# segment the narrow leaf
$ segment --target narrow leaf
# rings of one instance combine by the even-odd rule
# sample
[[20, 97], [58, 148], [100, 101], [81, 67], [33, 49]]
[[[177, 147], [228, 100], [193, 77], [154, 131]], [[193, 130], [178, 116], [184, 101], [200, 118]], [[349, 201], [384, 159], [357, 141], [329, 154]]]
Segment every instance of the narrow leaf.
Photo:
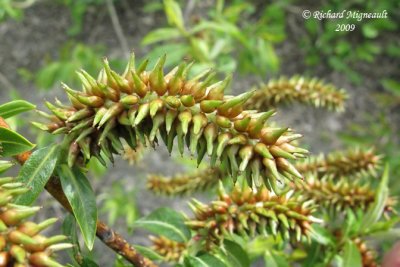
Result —
[[180, 37], [180, 33], [178, 29], [174, 28], [159, 28], [147, 34], [142, 40], [142, 44], [145, 45], [149, 45], [158, 42], [172, 39]]
[[88, 258], [84, 258], [82, 263], [81, 266], [82, 267], [99, 267], [99, 265], [95, 262], [92, 260]]
[[246, 267], [250, 266], [250, 260], [245, 250], [237, 243], [229, 240], [225, 240], [223, 244], [223, 249], [218, 250], [218, 253], [214, 254], [215, 258], [216, 257], [223, 262], [224, 262], [225, 266], [234, 267]]
[[16, 100], [0, 105], [0, 117], [6, 119], [13, 116], [23, 112], [31, 110], [36, 108], [36, 106], [26, 101], [22, 100]]
[[184, 24], [183, 17], [181, 9], [179, 5], [176, 1], [172, 0], [164, 0], [164, 7], [167, 18], [169, 24], [175, 26], [181, 30], [184, 30]]
[[312, 239], [319, 243], [323, 245], [332, 245], [334, 242], [334, 238], [330, 232], [326, 229], [318, 225], [313, 225], [312, 229], [311, 227], [310, 235]]
[[361, 229], [366, 229], [368, 228], [378, 221], [380, 217], [381, 217], [385, 207], [387, 199], [389, 195], [388, 183], [389, 177], [389, 169], [388, 165], [386, 165], [378, 188], [375, 195], [375, 199], [374, 203], [371, 207], [367, 212], [362, 223]]
[[190, 256], [186, 256], [184, 262], [184, 266], [187, 267], [226, 267], [225, 263], [216, 257], [210, 254], [206, 253], [202, 255], [197, 257]]
[[67, 215], [64, 220], [62, 226], [62, 231], [64, 235], [69, 237], [69, 242], [73, 244], [74, 246], [71, 250], [67, 250], [69, 257], [77, 263], [79, 263], [75, 260], [82, 257], [79, 242], [79, 241], [76, 230], [76, 221], [74, 217], [70, 214], [67, 214]]
[[345, 245], [343, 251], [343, 256], [342, 267], [350, 267], [348, 266], [355, 267], [362, 267], [361, 255], [356, 245], [350, 240], [348, 240]]
[[85, 243], [90, 251], [93, 247], [96, 232], [97, 214], [96, 201], [94, 193], [86, 176], [76, 167], [70, 168], [64, 163], [57, 171], [60, 178], [63, 190], [72, 208], [73, 212], [83, 236]]
[[184, 221], [184, 217], [179, 213], [171, 209], [167, 208], [159, 208], [147, 216], [138, 220], [133, 224], [137, 227], [141, 227], [153, 233], [164, 236], [170, 239], [174, 240], [178, 242], [187, 242], [190, 238], [190, 232], [189, 228], [185, 225]]
[[2, 127], [0, 127], [0, 143], [2, 147], [2, 151], [0, 152], [0, 156], [6, 157], [11, 156], [13, 156], [32, 149], [35, 145], [30, 142], [25, 138], [21, 135], [9, 129]]
[[144, 246], [136, 245], [134, 245], [134, 248], [138, 251], [144, 256], [150, 259], [155, 261], [159, 260], [163, 260], [164, 258], [160, 255], [155, 252], [149, 248]]
[[17, 178], [17, 181], [25, 184], [30, 190], [24, 194], [16, 198], [15, 203], [21, 205], [30, 205], [36, 200], [39, 195], [43, 190], [48, 180], [52, 174], [56, 165], [59, 149], [59, 145], [53, 145], [38, 150], [32, 153], [28, 160], [23, 165]]
[[272, 251], [268, 250], [265, 252], [264, 259], [267, 267], [288, 267], [290, 266], [288, 262], [284, 256], [280, 254], [275, 253]]

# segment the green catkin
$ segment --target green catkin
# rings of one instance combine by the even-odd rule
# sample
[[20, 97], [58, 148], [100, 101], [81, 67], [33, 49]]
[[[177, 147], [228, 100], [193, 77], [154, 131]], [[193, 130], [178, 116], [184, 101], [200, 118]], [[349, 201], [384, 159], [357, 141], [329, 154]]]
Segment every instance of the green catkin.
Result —
[[150, 236], [150, 239], [153, 243], [151, 247], [155, 252], [162, 256], [165, 261], [169, 262], [173, 262], [177, 263], [180, 260], [184, 253], [187, 248], [187, 244], [175, 241], [167, 238], [163, 236]]
[[343, 89], [337, 89], [333, 84], [327, 84], [322, 80], [315, 78], [310, 79], [297, 75], [289, 78], [283, 76], [278, 79], [272, 79], [266, 84], [262, 84], [255, 92], [255, 93], [245, 105], [247, 109], [267, 110], [281, 103], [290, 103], [295, 101], [313, 106], [318, 108], [320, 107], [339, 112], [344, 111], [344, 104], [348, 97], [347, 92]]
[[322, 154], [318, 156], [310, 157], [304, 160], [296, 162], [295, 166], [298, 171], [304, 175], [311, 173], [318, 173], [319, 176], [329, 175], [338, 177], [343, 176], [355, 176], [357, 177], [371, 175], [376, 177], [377, 170], [380, 169], [382, 156], [376, 154], [374, 148], [365, 149], [358, 148], [354, 149], [350, 149], [346, 151], [339, 151], [330, 153], [327, 155]]
[[193, 230], [204, 240], [206, 247], [210, 248], [215, 244], [221, 243], [224, 237], [231, 234], [235, 234], [249, 236], [253, 236], [257, 234], [264, 235], [280, 235], [282, 238], [300, 241], [308, 238], [309, 231], [312, 223], [322, 222], [310, 215], [314, 209], [310, 201], [306, 202], [301, 200], [301, 198], [291, 198], [289, 193], [279, 196], [268, 190], [264, 187], [260, 187], [257, 192], [253, 191], [248, 187], [242, 189], [236, 185], [230, 194], [227, 194], [220, 182], [219, 193], [219, 198], [209, 204], [203, 204], [193, 199], [191, 206], [196, 218], [187, 221], [186, 224]]
[[[138, 143], [149, 144], [153, 147], [162, 140], [171, 152], [176, 138], [180, 154], [184, 153], [186, 145], [193, 155], [197, 155], [197, 162], [201, 162], [206, 151], [211, 158], [211, 163], [216, 164], [223, 159], [228, 159], [229, 168], [228, 175], [236, 175], [244, 173], [258, 181], [264, 181], [269, 186], [276, 189], [276, 182], [286, 178], [290, 180], [299, 176], [289, 161], [279, 159], [293, 160], [304, 156], [307, 151], [288, 144], [301, 136], [287, 128], [281, 129], [270, 126], [267, 121], [275, 112], [259, 112], [243, 109], [244, 104], [252, 97], [253, 92], [247, 92], [237, 96], [224, 96], [223, 92], [230, 79], [212, 84], [213, 73], [209, 71], [190, 79], [186, 77], [189, 66], [184, 63], [167, 74], [163, 73], [164, 56], [159, 60], [153, 70], [146, 72], [144, 63], [137, 70], [134, 65], [134, 54], [122, 76], [110, 69], [106, 59], [97, 80], [86, 74], [80, 75], [83, 85], [83, 91], [76, 91], [63, 84], [63, 86], [72, 102], [70, 107], [52, 105], [48, 103], [48, 107], [55, 116], [50, 124], [42, 128], [54, 134], [66, 134], [68, 143], [78, 143], [80, 152], [70, 157], [69, 165], [79, 162], [85, 163], [93, 156], [98, 157], [102, 163], [107, 158], [112, 161], [112, 154], [122, 154], [118, 140], [124, 139], [134, 150]], [[267, 150], [255, 150], [256, 144], [264, 144]], [[261, 166], [254, 174], [250, 166]], [[239, 134], [243, 139], [232, 143]], [[84, 148], [90, 147], [90, 156]], [[232, 155], [235, 150], [241, 156]]]
[[140, 143], [138, 143], [134, 150], [132, 147], [128, 145], [124, 145], [123, 159], [125, 159], [129, 164], [130, 165], [135, 165], [143, 159], [144, 155], [146, 152], [146, 148]]
[[[296, 194], [304, 198], [312, 200], [320, 205], [318, 206], [334, 212], [343, 212], [349, 209], [355, 211], [360, 209], [366, 211], [374, 204], [376, 195], [372, 187], [367, 183], [362, 183], [358, 180], [352, 181], [343, 177], [339, 178], [334, 178], [331, 176], [326, 176], [322, 178], [319, 178], [315, 175], [309, 175], [302, 181], [298, 181], [292, 184], [293, 189], [295, 190]], [[389, 197], [386, 202], [386, 205], [384, 209], [384, 215], [387, 217], [396, 210], [394, 208], [396, 202], [395, 198]]]
[[174, 196], [179, 195], [187, 195], [194, 192], [203, 191], [217, 185], [219, 180], [225, 178], [221, 169], [216, 167], [212, 168], [211, 167], [198, 171], [194, 173], [184, 174], [177, 175], [172, 177], [164, 177], [166, 176], [152, 174], [148, 176], [147, 183], [147, 188], [157, 194], [164, 195]]
[[67, 236], [61, 236], [45, 237], [39, 233], [56, 223], [57, 219], [49, 219], [39, 224], [25, 220], [35, 214], [41, 208], [35, 207], [30, 207], [11, 204], [14, 198], [28, 191], [28, 189], [23, 187], [20, 183], [14, 182], [14, 179], [6, 178], [0, 178], [0, 261], [3, 266], [26, 266], [49, 267], [63, 267], [52, 256], [56, 250], [71, 248], [72, 244], [62, 242], [66, 240]]

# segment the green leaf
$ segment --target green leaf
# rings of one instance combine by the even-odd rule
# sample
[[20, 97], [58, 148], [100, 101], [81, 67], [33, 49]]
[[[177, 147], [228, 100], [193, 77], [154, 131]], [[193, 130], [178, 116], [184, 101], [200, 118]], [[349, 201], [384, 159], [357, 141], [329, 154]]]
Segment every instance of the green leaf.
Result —
[[79, 243], [79, 241], [76, 230], [76, 221], [72, 214], [67, 214], [63, 222], [62, 227], [62, 231], [64, 235], [69, 237], [69, 242], [74, 245], [71, 250], [67, 250], [67, 252], [70, 258], [77, 264], [76, 259], [78, 258], [82, 258], [81, 251]]
[[362, 25], [361, 29], [364, 36], [371, 39], [375, 38], [379, 35], [379, 31], [376, 29], [372, 23], [367, 23]]
[[16, 180], [25, 184], [30, 190], [24, 194], [17, 197], [15, 201], [16, 204], [29, 206], [36, 200], [39, 195], [43, 190], [48, 180], [52, 174], [54, 170], [58, 158], [59, 146], [57, 145], [53, 145], [38, 150], [32, 153], [32, 154], [22, 167]]
[[318, 262], [320, 262], [320, 257], [323, 256], [323, 249], [321, 245], [315, 242], [312, 242], [308, 247], [307, 245], [305, 249], [307, 252], [307, 256], [303, 262], [303, 266], [317, 266]]
[[243, 33], [236, 25], [226, 21], [220, 21], [216, 22], [212, 21], [202, 21], [192, 28], [190, 32], [191, 34], [195, 34], [196, 32], [204, 30], [215, 31], [225, 34], [227, 34], [231, 36], [237, 40], [244, 46], [249, 49], [250, 49], [248, 42], [248, 39]]
[[288, 267], [290, 266], [287, 260], [283, 255], [275, 253], [272, 251], [267, 250], [265, 253], [264, 257], [265, 263], [267, 267]]
[[176, 1], [172, 0], [164, 0], [164, 7], [167, 18], [169, 24], [175, 26], [181, 30], [184, 30], [184, 23], [181, 9], [179, 5]]
[[62, 67], [62, 63], [60, 62], [52, 62], [47, 65], [38, 71], [35, 78], [35, 82], [36, 86], [42, 89], [50, 89], [55, 83], [59, 72]]
[[330, 245], [334, 244], [334, 238], [330, 232], [325, 228], [318, 225], [313, 225], [313, 227], [311, 229], [310, 234], [311, 238], [320, 244], [325, 245]]
[[143, 45], [147, 45], [162, 41], [168, 40], [180, 37], [181, 35], [179, 30], [175, 28], [159, 28], [149, 33], [142, 39], [142, 43]]
[[[364, 233], [364, 234], [369, 236], [372, 234], [386, 233], [395, 227], [396, 224], [400, 223], [400, 217], [393, 217], [395, 218], [391, 218], [388, 220], [380, 221], [369, 227]], [[396, 229], [399, 230], [400, 230], [400, 229]]]
[[15, 165], [13, 163], [8, 161], [4, 161], [0, 160], [0, 174], [4, 173], [6, 171], [12, 167], [13, 166]]
[[60, 178], [63, 190], [72, 208], [73, 212], [83, 236], [85, 243], [89, 250], [92, 250], [96, 232], [97, 214], [96, 201], [94, 193], [86, 176], [76, 167], [70, 168], [64, 163], [61, 167], [57, 168], [57, 172]]
[[246, 252], [238, 243], [228, 240], [224, 240], [224, 249], [219, 250], [217, 254], [213, 255], [225, 263], [225, 266], [236, 267], [246, 267], [250, 266], [250, 260], [247, 253]]
[[342, 267], [350, 267], [348, 266], [355, 267], [362, 267], [361, 255], [356, 245], [350, 240], [348, 240], [345, 245], [343, 251], [343, 256]]
[[185, 55], [189, 52], [189, 48], [187, 45], [176, 43], [178, 44], [167, 44], [160, 46], [156, 47], [147, 55], [148, 57], [151, 61], [149, 64], [149, 68], [154, 67], [156, 60], [154, 59], [157, 59], [165, 54], [168, 54], [165, 65], [166, 67], [176, 65], [180, 63], [183, 59]]
[[184, 266], [187, 267], [226, 267], [225, 263], [220, 260], [214, 256], [210, 254], [207, 253], [197, 257], [190, 256], [186, 256], [184, 262]]
[[164, 236], [172, 240], [179, 242], [188, 242], [191, 236], [189, 228], [185, 225], [184, 221], [184, 217], [179, 213], [171, 209], [167, 208], [159, 208], [147, 216], [140, 219], [135, 222], [134, 226], [143, 228], [153, 233]]
[[163, 260], [164, 258], [160, 255], [155, 252], [149, 248], [144, 246], [136, 245], [134, 245], [134, 248], [139, 251], [142, 255], [150, 259], [155, 261], [159, 260]]
[[[113, 267], [132, 267], [132, 264], [130, 263], [124, 258], [120, 255], [116, 255], [116, 258], [114, 262]], [[145, 256], [143, 253], [142, 254]]]
[[367, 212], [363, 220], [361, 225], [361, 229], [367, 229], [379, 220], [380, 216], [381, 217], [385, 207], [387, 199], [389, 195], [388, 183], [389, 177], [389, 167], [390, 166], [386, 165], [378, 188], [375, 195], [375, 199], [374, 203], [371, 207]]
[[2, 151], [0, 153], [1, 156], [5, 157], [9, 156], [13, 156], [32, 149], [35, 145], [30, 142], [22, 136], [19, 134], [9, 129], [2, 127], [0, 127], [0, 143], [2, 147]]
[[0, 105], [0, 117], [2, 117], [6, 119], [13, 116], [23, 112], [31, 110], [36, 108], [36, 106], [26, 101], [22, 100], [16, 100]]
[[99, 265], [95, 262], [92, 260], [88, 258], [84, 258], [82, 262], [81, 267], [99, 267]]

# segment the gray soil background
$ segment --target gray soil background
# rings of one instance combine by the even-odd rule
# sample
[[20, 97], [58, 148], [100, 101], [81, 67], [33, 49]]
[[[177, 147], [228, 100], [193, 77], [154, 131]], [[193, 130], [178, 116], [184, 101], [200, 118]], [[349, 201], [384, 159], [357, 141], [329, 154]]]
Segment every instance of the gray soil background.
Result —
[[[60, 47], [70, 38], [66, 33], [71, 24], [70, 15], [68, 8], [49, 1], [41, 1], [25, 11], [25, 18], [20, 22], [9, 20], [0, 24], [0, 103], [9, 100], [9, 86], [14, 87], [23, 98], [36, 104], [42, 109], [44, 99], [52, 101], [55, 96], [64, 94], [59, 86], [53, 90], [45, 92], [37, 90], [34, 86], [23, 81], [18, 73], [18, 68], [26, 68], [35, 73], [44, 63], [44, 57], [57, 58]], [[382, 77], [398, 77], [398, 65], [392, 58], [377, 58], [377, 65], [361, 65], [357, 67], [364, 80], [360, 86], [353, 86], [344, 75], [331, 71], [323, 64], [309, 73], [348, 90], [350, 96], [345, 113], [337, 114], [320, 109], [317, 110], [297, 104], [287, 107], [280, 107], [274, 120], [281, 125], [287, 125], [305, 136], [302, 141], [313, 154], [343, 148], [341, 141], [335, 136], [346, 128], [351, 123], [366, 124], [364, 113], [373, 114], [379, 109], [374, 98], [375, 93], [383, 90], [379, 82]], [[117, 160], [115, 166], [110, 166], [109, 172], [101, 179], [93, 179], [93, 186], [97, 194], [107, 193], [114, 180], [122, 179], [128, 191], [136, 189], [136, 197], [141, 215], [146, 215], [157, 207], [168, 206], [191, 213], [188, 209], [186, 198], [171, 199], [154, 195], [145, 189], [145, 177], [149, 172], [171, 175], [184, 171], [188, 166], [179, 165], [180, 156], [174, 156], [171, 160], [165, 148], [161, 147], [154, 151], [150, 151], [138, 166], [130, 166], [123, 160]], [[134, 48], [137, 54], [142, 57], [147, 51], [140, 45], [140, 41], [147, 32], [165, 23], [164, 15], [160, 13], [142, 13], [143, 2], [125, 0], [117, 8], [120, 22], [130, 48]], [[120, 46], [105, 5], [90, 8], [85, 17], [83, 30], [75, 39], [88, 45], [103, 44], [107, 49], [107, 58], [123, 58]], [[303, 74], [307, 68], [303, 63], [304, 55], [298, 44], [299, 39], [306, 33], [303, 27], [301, 13], [287, 13], [287, 39], [276, 47], [281, 58], [281, 73], [286, 75]], [[63, 218], [63, 211], [45, 192], [37, 203], [45, 208], [39, 219], [54, 216]], [[148, 244], [147, 233], [138, 230], [133, 234], [127, 232], [123, 218], [113, 227], [134, 244]], [[114, 253], [99, 242], [95, 242], [96, 259], [101, 266], [112, 266]], [[236, 74], [232, 83], [233, 93], [239, 93], [247, 90], [257, 83], [257, 79]], [[400, 117], [398, 108], [385, 111], [397, 133], [399, 128]], [[209, 199], [210, 194], [195, 194], [201, 199]], [[100, 218], [106, 220], [106, 214], [100, 214]], [[57, 224], [54, 228], [58, 231], [61, 224]], [[98, 205], [100, 210], [102, 202], [100, 198]], [[388, 36], [388, 38], [399, 38], [394, 36]], [[388, 41], [382, 38], [382, 42]]]

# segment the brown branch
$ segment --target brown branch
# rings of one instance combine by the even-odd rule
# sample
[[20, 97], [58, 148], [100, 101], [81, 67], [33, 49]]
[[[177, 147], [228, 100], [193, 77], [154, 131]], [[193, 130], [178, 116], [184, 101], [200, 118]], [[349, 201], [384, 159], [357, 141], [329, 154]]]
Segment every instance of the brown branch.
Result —
[[[122, 256], [128, 261], [138, 267], [156, 267], [157, 265], [147, 258], [142, 255], [133, 247], [120, 235], [107, 226], [107, 225], [99, 220], [97, 222], [96, 236], [107, 246]], [[52, 176], [46, 184], [45, 189], [65, 208], [68, 212], [72, 213], [72, 209], [63, 191], [59, 178], [56, 176]], [[18, 155], [14, 158], [22, 165], [30, 158], [31, 152], [29, 151]], [[5, 120], [0, 116], [0, 127], [9, 128], [9, 126]]]

